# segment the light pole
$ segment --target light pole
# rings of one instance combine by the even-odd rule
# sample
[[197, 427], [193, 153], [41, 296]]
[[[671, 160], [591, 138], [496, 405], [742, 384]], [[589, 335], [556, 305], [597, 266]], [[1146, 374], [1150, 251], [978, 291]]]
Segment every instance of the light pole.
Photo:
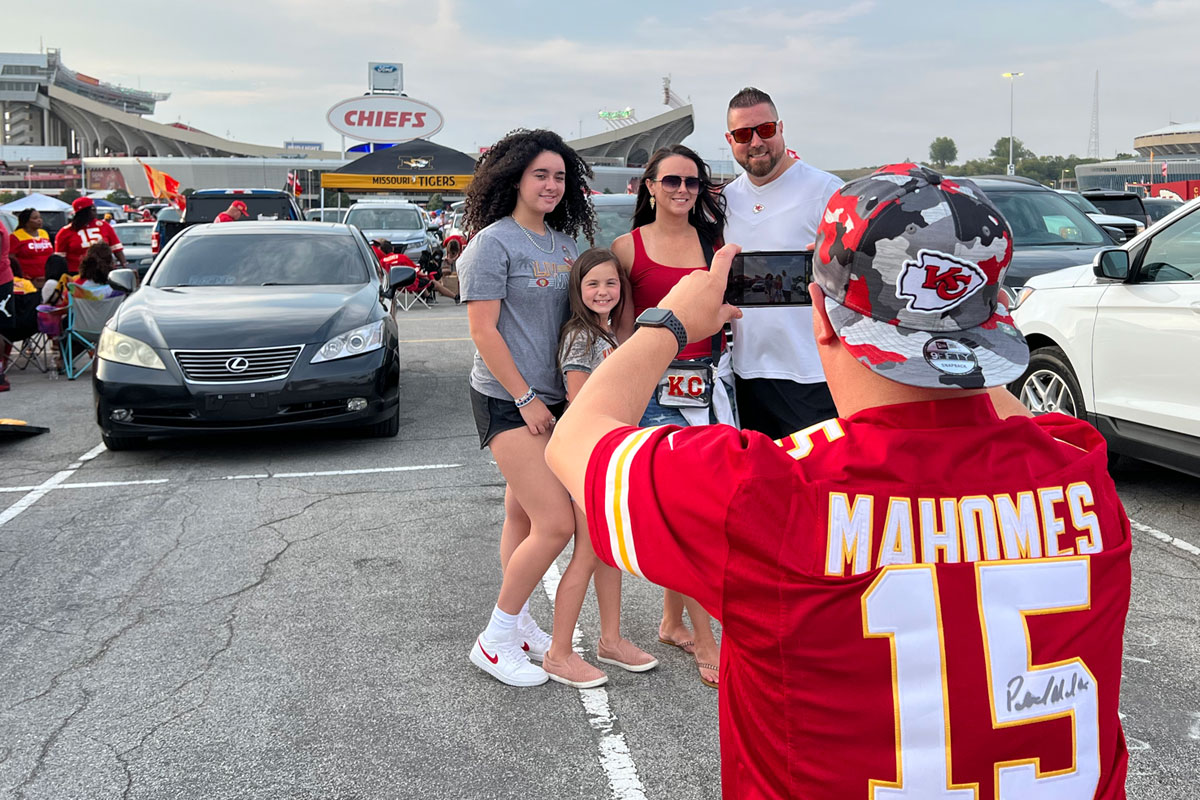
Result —
[[1015, 79], [1023, 75], [1023, 72], [1006, 72], [1001, 76], [1010, 79], [1010, 126], [1009, 149], [1009, 156], [1007, 170], [1007, 174], [1011, 176], [1015, 174], [1014, 158], [1013, 153], [1013, 117], [1015, 86]]

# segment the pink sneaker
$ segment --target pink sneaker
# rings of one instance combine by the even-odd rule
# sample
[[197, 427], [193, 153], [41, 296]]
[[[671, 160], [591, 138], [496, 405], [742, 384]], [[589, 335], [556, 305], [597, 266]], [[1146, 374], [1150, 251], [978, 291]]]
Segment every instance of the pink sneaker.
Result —
[[542, 662], [542, 668], [551, 680], [579, 689], [592, 688], [600, 686], [608, 682], [608, 678], [605, 673], [589, 664], [577, 653], [572, 652], [570, 656], [563, 662], [554, 661], [547, 653]]
[[650, 670], [658, 666], [658, 660], [648, 653], [642, 650], [625, 638], [621, 638], [615, 646], [610, 647], [602, 640], [598, 643], [597, 652], [597, 660], [603, 663], [618, 666], [630, 672], [642, 672]]

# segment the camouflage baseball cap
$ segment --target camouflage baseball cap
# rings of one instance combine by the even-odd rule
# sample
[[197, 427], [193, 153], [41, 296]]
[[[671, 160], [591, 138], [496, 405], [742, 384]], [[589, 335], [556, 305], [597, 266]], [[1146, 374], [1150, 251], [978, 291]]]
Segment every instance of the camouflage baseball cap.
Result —
[[871, 175], [844, 185], [829, 201], [817, 233], [814, 279], [826, 296], [826, 309], [834, 329], [849, 352], [877, 374], [907, 385], [934, 388], [979, 388], [1003, 385], [1018, 378], [1028, 363], [1028, 348], [1006, 310], [996, 304], [1001, 282], [1012, 256], [1012, 232], [1001, 215], [972, 182], [952, 180], [914, 163], [884, 166]]

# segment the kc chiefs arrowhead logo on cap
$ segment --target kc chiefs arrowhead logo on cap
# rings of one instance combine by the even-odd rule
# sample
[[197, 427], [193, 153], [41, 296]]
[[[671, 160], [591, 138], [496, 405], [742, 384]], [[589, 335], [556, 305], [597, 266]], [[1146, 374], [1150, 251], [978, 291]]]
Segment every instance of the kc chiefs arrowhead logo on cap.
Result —
[[907, 300], [909, 311], [944, 312], [957, 306], [974, 294], [986, 284], [987, 277], [978, 265], [945, 253], [923, 249], [918, 252], [917, 260], [905, 262], [897, 283], [897, 297]]

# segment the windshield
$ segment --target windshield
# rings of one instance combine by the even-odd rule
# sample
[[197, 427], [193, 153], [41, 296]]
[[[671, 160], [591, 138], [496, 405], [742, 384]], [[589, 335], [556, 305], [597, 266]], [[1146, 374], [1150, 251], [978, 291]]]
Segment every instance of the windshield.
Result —
[[356, 208], [350, 210], [345, 220], [346, 224], [354, 225], [363, 230], [423, 230], [424, 226], [416, 209], [408, 208]]
[[1152, 222], [1160, 220], [1182, 205], [1182, 202], [1165, 199], [1147, 199], [1143, 201], [1147, 212]]
[[1122, 216], [1142, 221], [1146, 215], [1140, 199], [1136, 197], [1117, 197], [1115, 198], [1094, 198], [1092, 201], [1103, 213], [1116, 216]]
[[306, 211], [306, 218], [310, 221], [339, 222], [345, 211], [334, 208], [316, 208]]
[[1061, 194], [1078, 209], [1086, 213], [1102, 213], [1089, 201], [1080, 194], [1073, 192], [1061, 192]]
[[151, 246], [151, 236], [154, 228], [153, 224], [137, 225], [126, 224], [112, 226], [122, 244], [128, 246]]
[[149, 283], [156, 287], [362, 284], [370, 279], [361, 253], [350, 235], [265, 234], [186, 235], [171, 247], [152, 274]]
[[1021, 191], [1015, 192], [989, 191], [987, 195], [1003, 214], [1013, 231], [1015, 247], [1025, 247], [1072, 244], [1087, 245], [1107, 245], [1112, 243], [1105, 233], [1083, 213], [1058, 193], [1051, 191]]
[[[623, 234], [630, 232], [631, 228], [636, 196], [629, 194], [627, 203], [603, 204], [595, 204], [595, 247], [610, 248], [614, 240]], [[580, 253], [590, 246], [581, 233], [576, 240]]]

